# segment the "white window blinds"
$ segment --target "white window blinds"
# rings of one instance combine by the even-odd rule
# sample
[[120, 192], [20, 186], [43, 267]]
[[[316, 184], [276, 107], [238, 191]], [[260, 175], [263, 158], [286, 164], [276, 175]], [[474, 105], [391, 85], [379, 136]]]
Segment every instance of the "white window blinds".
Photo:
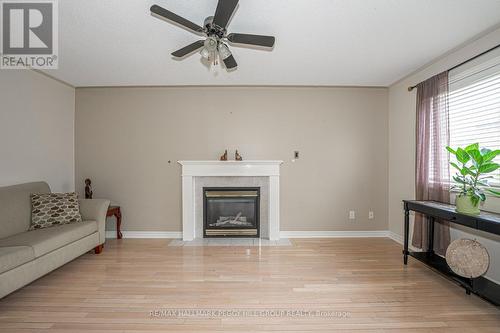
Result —
[[[449, 116], [450, 146], [454, 148], [463, 147], [478, 142], [482, 148], [500, 149], [500, 50], [497, 49], [454, 70], [449, 73]], [[500, 188], [500, 170], [497, 170], [489, 184]], [[500, 156], [495, 161], [500, 163]], [[452, 169], [451, 176], [456, 172]]]

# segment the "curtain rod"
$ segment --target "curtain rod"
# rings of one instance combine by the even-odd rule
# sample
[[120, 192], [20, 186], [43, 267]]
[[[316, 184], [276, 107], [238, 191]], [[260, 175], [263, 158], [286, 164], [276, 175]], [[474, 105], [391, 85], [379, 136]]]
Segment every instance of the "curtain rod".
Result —
[[[458, 64], [448, 69], [448, 71], [450, 71], [459, 67], [482, 56], [483, 55], [500, 47], [500, 44], [497, 45], [477, 55]], [[408, 87], [408, 91], [410, 92], [415, 88], [416, 88], [418, 84], [413, 86]]]

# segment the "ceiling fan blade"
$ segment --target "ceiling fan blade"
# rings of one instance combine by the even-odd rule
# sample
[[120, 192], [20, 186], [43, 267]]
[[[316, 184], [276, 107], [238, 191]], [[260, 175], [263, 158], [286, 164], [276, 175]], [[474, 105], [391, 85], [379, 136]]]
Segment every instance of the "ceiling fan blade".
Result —
[[273, 47], [275, 43], [275, 37], [271, 36], [255, 35], [250, 34], [231, 33], [227, 37], [230, 42], [235, 43], [246, 44], [260, 46], [269, 47]]
[[200, 40], [191, 44], [172, 53], [173, 56], [176, 57], [180, 58], [185, 56], [195, 51], [196, 51], [204, 46], [204, 40]]
[[233, 55], [231, 55], [222, 61], [224, 62], [224, 63], [227, 69], [232, 69], [237, 67], [238, 66]]
[[238, 3], [238, 0], [219, 0], [218, 4], [213, 21], [213, 23], [220, 27], [220, 28], [225, 29]]
[[152, 13], [167, 19], [176, 23], [196, 33], [198, 33], [203, 32], [203, 28], [192, 22], [180, 16], [157, 5], [153, 5], [150, 9]]

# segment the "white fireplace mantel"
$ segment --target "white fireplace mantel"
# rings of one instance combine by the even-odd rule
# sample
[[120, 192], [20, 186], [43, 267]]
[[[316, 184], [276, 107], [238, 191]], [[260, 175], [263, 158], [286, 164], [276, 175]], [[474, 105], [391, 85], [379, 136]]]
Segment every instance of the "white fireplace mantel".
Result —
[[280, 166], [284, 161], [270, 160], [249, 160], [247, 161], [178, 161], [182, 166], [182, 207], [183, 241], [192, 241], [196, 236], [195, 225], [195, 203], [197, 198], [195, 198], [195, 177], [269, 177], [269, 240], [278, 240], [280, 231], [279, 222], [279, 186]]

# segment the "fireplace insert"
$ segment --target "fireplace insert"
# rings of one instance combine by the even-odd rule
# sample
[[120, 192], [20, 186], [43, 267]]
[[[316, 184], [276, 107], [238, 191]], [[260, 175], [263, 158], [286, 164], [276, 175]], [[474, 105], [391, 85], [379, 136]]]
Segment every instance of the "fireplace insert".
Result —
[[203, 187], [203, 215], [204, 221], [203, 234], [205, 238], [210, 237], [260, 237], [259, 223], [260, 207], [260, 188], [249, 187], [239, 188]]

